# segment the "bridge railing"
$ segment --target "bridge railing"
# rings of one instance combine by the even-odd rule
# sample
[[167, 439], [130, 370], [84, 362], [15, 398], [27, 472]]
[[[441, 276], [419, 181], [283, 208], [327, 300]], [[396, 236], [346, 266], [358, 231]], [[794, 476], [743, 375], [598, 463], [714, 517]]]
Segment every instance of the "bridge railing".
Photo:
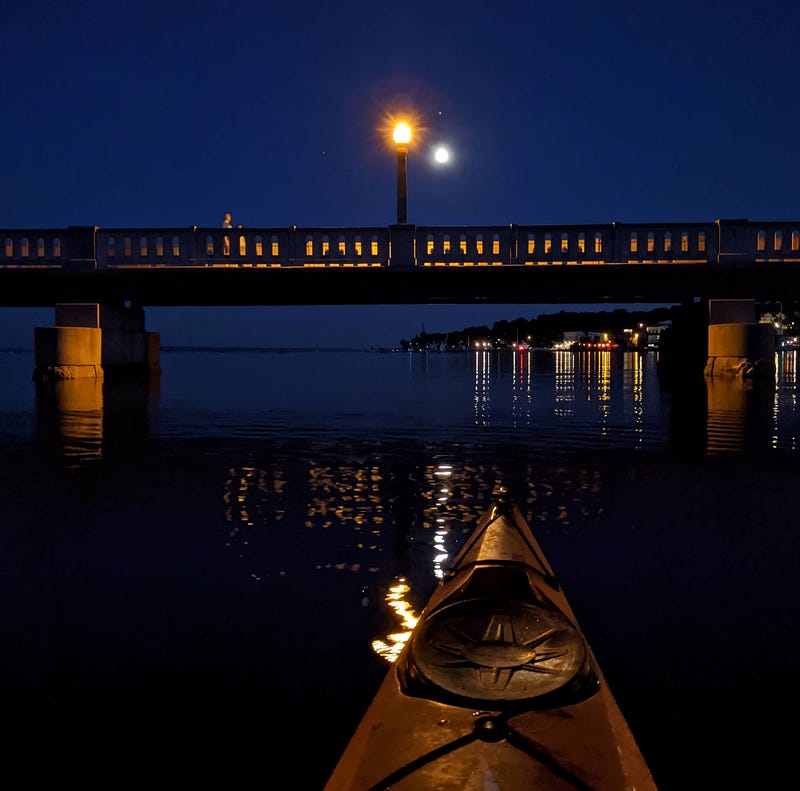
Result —
[[[0, 267], [20, 266], [48, 268], [59, 268], [76, 257], [70, 245], [71, 237], [70, 229], [4, 230], [0, 232]], [[92, 249], [90, 258], [94, 261], [94, 254]]]
[[99, 229], [97, 235], [97, 268], [178, 266], [217, 267], [374, 266], [386, 265], [389, 257], [389, 237], [387, 228], [235, 228], [231, 229], [194, 227], [190, 229], [133, 230], [129, 229]]
[[417, 226], [414, 235], [416, 267], [444, 266], [488, 266], [509, 265], [516, 262], [516, 239], [514, 226], [500, 226], [468, 227]]
[[543, 266], [579, 264], [628, 263], [682, 263], [716, 261], [719, 249], [716, 223], [653, 224], [643, 225], [613, 223], [585, 225], [520, 225], [476, 227], [418, 227], [416, 233], [416, 266], [443, 266], [502, 265]]
[[[166, 228], [100, 228], [92, 226], [57, 229], [0, 229], [0, 267], [93, 269], [180, 267], [390, 267], [550, 266], [578, 264], [645, 263], [672, 264], [744, 260], [765, 261], [800, 261], [800, 222], [751, 222], [747, 220], [718, 220], [698, 223], [630, 223], [551, 225], [455, 226], [405, 226], [334, 228], [244, 228], [226, 229], [215, 227]], [[395, 250], [410, 250], [407, 256], [392, 258], [393, 243]]]

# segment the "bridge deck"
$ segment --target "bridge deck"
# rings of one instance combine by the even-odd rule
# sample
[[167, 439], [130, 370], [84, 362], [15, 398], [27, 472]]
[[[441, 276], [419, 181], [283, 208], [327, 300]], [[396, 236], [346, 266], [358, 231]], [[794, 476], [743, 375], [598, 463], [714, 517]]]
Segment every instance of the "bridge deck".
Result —
[[742, 262], [672, 266], [639, 264], [569, 267], [502, 267], [458, 269], [436, 268], [404, 270], [349, 268], [340, 269], [174, 268], [95, 270], [78, 272], [26, 268], [0, 269], [0, 306], [45, 307], [65, 302], [131, 303], [141, 306], [304, 305], [343, 304], [506, 303], [554, 304], [619, 302], [671, 304], [700, 299], [753, 299], [760, 301], [800, 299], [800, 263]]
[[233, 305], [470, 303], [683, 302], [696, 298], [776, 300], [798, 299], [798, 271], [800, 267], [800, 222], [750, 222], [746, 220], [718, 220], [711, 223], [696, 223], [451, 227], [396, 225], [380, 228], [173, 228], [151, 229], [86, 227], [0, 230], [0, 306], [48, 306], [63, 302], [134, 303], [140, 305]]

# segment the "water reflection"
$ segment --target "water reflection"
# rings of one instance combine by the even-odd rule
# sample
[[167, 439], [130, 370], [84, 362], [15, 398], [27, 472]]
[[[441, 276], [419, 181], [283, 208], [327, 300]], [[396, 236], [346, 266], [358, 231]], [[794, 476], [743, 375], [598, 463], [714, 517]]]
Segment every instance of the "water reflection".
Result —
[[[472, 429], [474, 441], [489, 435], [496, 441], [518, 438], [546, 447], [586, 447], [598, 441], [625, 449], [670, 448], [697, 455], [796, 450], [800, 431], [797, 390], [797, 350], [787, 350], [777, 353], [775, 382], [715, 378], [683, 381], [666, 393], [660, 389], [655, 353], [596, 351], [574, 352], [500, 351], [487, 349], [456, 355], [408, 356], [415, 373], [423, 361], [426, 376], [397, 383], [376, 363], [376, 391], [366, 403], [326, 414], [329, 399], [317, 400], [311, 413], [296, 404], [271, 403], [268, 395], [257, 399], [258, 407], [221, 407], [212, 399], [214, 411], [201, 405], [198, 418], [184, 410], [185, 392], [173, 413], [160, 408], [159, 378], [93, 379], [69, 380], [36, 387], [36, 433], [38, 445], [70, 466], [81, 467], [125, 453], [148, 436], [152, 419], [161, 434], [190, 431], [272, 437], [294, 432], [308, 437], [337, 436], [345, 420], [353, 426], [375, 426], [377, 437], [384, 428], [395, 435], [466, 437], [465, 425]], [[322, 465], [310, 486], [321, 489], [333, 487]], [[194, 365], [213, 370], [214, 361]], [[353, 488], [362, 497], [365, 481]], [[281, 355], [292, 371], [291, 355]], [[198, 391], [199, 403], [206, 405], [206, 397]], [[307, 370], [307, 354], [300, 361]]]
[[774, 425], [772, 433], [771, 442], [773, 448], [783, 450], [798, 450], [798, 435], [800, 431], [797, 390], [797, 376], [798, 350], [792, 349], [778, 352], [776, 362], [776, 381], [773, 414]]
[[[226, 527], [225, 543], [252, 582], [265, 586], [314, 571], [320, 573], [320, 585], [327, 590], [342, 583], [352, 589], [352, 608], [380, 607], [381, 632], [372, 639], [372, 650], [390, 662], [395, 660], [407, 640], [428, 597], [465, 541], [494, 489], [503, 482], [524, 495], [518, 504], [531, 523], [550, 523], [569, 530], [572, 524], [600, 518], [603, 509], [597, 495], [601, 487], [598, 471], [588, 465], [574, 478], [563, 466], [551, 467], [544, 458], [536, 464], [522, 462], [514, 449], [489, 464], [463, 447], [453, 449], [453, 458], [432, 459], [423, 464], [390, 462], [375, 458], [354, 458], [352, 464], [342, 463], [343, 455], [363, 456], [365, 448], [336, 448], [337, 463], [330, 462], [321, 448], [304, 449], [299, 459], [278, 453], [268, 461], [231, 468], [226, 478], [223, 499]], [[396, 503], [413, 499], [420, 507], [413, 509]]]
[[36, 385], [36, 403], [37, 431], [40, 447], [45, 448], [55, 455], [63, 459], [67, 467], [79, 467], [94, 463], [103, 457], [103, 380], [93, 377], [52, 382]]
[[582, 351], [578, 352], [567, 352], [575, 355], [576, 359], [575, 367], [576, 375], [573, 386], [592, 408], [597, 418], [601, 436], [608, 436], [608, 423], [611, 407], [611, 388], [612, 356], [619, 358], [620, 354], [607, 351]]
[[[220, 368], [221, 354], [191, 357], [176, 371], [168, 358], [158, 408], [136, 391], [44, 394], [32, 415], [30, 380], [20, 376], [22, 399], [6, 387], [4, 435], [12, 438], [5, 468], [26, 488], [6, 499], [7, 548], [25, 561], [12, 579], [20, 596], [6, 643], [36, 689], [38, 666], [54, 667], [36, 705], [62, 684], [61, 668], [83, 666], [102, 680], [114, 672], [122, 690], [144, 667], [149, 669], [129, 696], [158, 681], [146, 704], [169, 702], [196, 701], [197, 680], [218, 679], [208, 698], [276, 701], [286, 711], [298, 702], [318, 705], [320, 695], [298, 698], [311, 677], [328, 679], [334, 731], [349, 700], [364, 694], [363, 677], [402, 646], [444, 568], [459, 549], [499, 480], [508, 486], [586, 616], [581, 619], [620, 678], [637, 679], [637, 642], [656, 645], [655, 657], [669, 657], [677, 614], [706, 602], [684, 642], [704, 646], [700, 671], [690, 657], [676, 676], [665, 663], [653, 665], [668, 682], [657, 698], [659, 713], [678, 701], [667, 725], [685, 725], [685, 707], [708, 692], [700, 682], [681, 698], [687, 678], [726, 677], [713, 689], [715, 701], [735, 697], [740, 669], [725, 661], [740, 649], [741, 622], [758, 623], [773, 643], [792, 631], [792, 608], [769, 608], [765, 595], [741, 617], [727, 605], [748, 582], [769, 577], [783, 601], [795, 601], [789, 561], [794, 533], [781, 496], [791, 489], [795, 455], [778, 451], [795, 447], [797, 434], [796, 353], [781, 356], [774, 385], [764, 389], [769, 420], [752, 418], [752, 396], [709, 393], [702, 378], [686, 399], [661, 391], [651, 369], [654, 355], [587, 359], [573, 354], [383, 356], [357, 357], [360, 379], [350, 372], [347, 394], [333, 375], [322, 382], [314, 356], [245, 356]], [[79, 447], [88, 447], [96, 500], [76, 498], [64, 530], [64, 487], [52, 487], [51, 464], [15, 466], [34, 431], [59, 454], [80, 460]], [[716, 425], [737, 421], [738, 443], [771, 454], [777, 464], [679, 464], [667, 445], [680, 431], [700, 459], [709, 452], [709, 400]], [[234, 703], [197, 720], [197, 730], [235, 721]], [[771, 652], [770, 678], [780, 679], [792, 646]], [[645, 682], [623, 688], [631, 701], [648, 699]], [[648, 741], [659, 744], [681, 728], [657, 727]], [[475, 425], [475, 405], [483, 400], [485, 425]], [[723, 622], [710, 641], [703, 624], [719, 622]], [[281, 401], [278, 392], [285, 378], [293, 387]], [[602, 442], [597, 439], [598, 415], [607, 429]], [[136, 444], [150, 436], [145, 452], [135, 453]], [[719, 499], [719, 484], [737, 495]], [[302, 381], [310, 395], [298, 399]], [[116, 454], [125, 464], [106, 465]], [[718, 408], [727, 398], [736, 409]]]
[[474, 423], [478, 426], [491, 426], [491, 401], [492, 379], [492, 352], [487, 350], [479, 350], [474, 353]]
[[66, 468], [80, 468], [94, 465], [101, 461], [128, 454], [148, 437], [149, 407], [159, 399], [159, 376], [145, 373], [140, 375], [81, 378], [35, 384], [37, 446], [46, 453], [62, 462]]
[[454, 469], [451, 464], [442, 462], [436, 465], [433, 474], [439, 486], [437, 493], [436, 502], [439, 513], [434, 516], [434, 551], [432, 562], [434, 576], [438, 579], [442, 579], [451, 557], [451, 552], [447, 544], [447, 540], [450, 530], [447, 520], [448, 501], [453, 493], [448, 485]]
[[641, 445], [644, 438], [645, 421], [644, 398], [645, 364], [648, 359], [652, 359], [652, 356], [645, 355], [638, 353], [625, 353], [624, 358], [623, 396], [631, 414], [637, 446]]
[[[407, 640], [420, 611], [496, 486], [502, 484], [527, 495], [519, 504], [529, 524], [569, 530], [579, 522], [583, 529], [602, 518], [605, 480], [588, 461], [576, 476], [542, 458], [521, 457], [511, 434], [506, 454], [498, 444], [489, 461], [467, 442], [454, 440], [452, 454], [431, 459], [423, 446], [411, 459], [383, 452], [380, 445], [336, 443], [334, 448], [305, 439], [301, 452], [273, 450], [270, 456], [231, 467], [225, 480], [224, 505], [227, 545], [251, 580], [263, 585], [313, 569], [320, 574], [322, 587], [343, 584], [352, 588], [352, 606], [372, 611], [380, 604], [382, 628], [376, 630], [371, 649], [392, 662]], [[667, 396], [659, 392], [655, 354], [608, 352], [559, 352], [541, 357], [530, 351], [509, 356], [482, 350], [470, 354], [468, 379], [463, 365], [447, 375], [461, 388], [472, 386], [474, 424], [490, 428], [503, 402], [510, 410], [512, 428], [548, 427], [548, 421], [536, 411], [549, 404], [549, 426], [583, 417], [593, 431], [610, 440], [627, 431], [633, 435], [635, 449], [660, 426], [662, 397], [671, 400], [672, 440], [700, 456], [768, 450], [778, 437], [794, 446], [796, 434], [786, 437], [786, 419], [797, 422], [796, 353], [781, 360], [775, 382], [759, 387], [742, 380], [698, 380]]]
[[[530, 492], [528, 520], [539, 519], [543, 500], [554, 493], [534, 478], [528, 459], [515, 458], [508, 469], [489, 469], [484, 459], [476, 459], [472, 468], [457, 465], [474, 437], [455, 434], [453, 457], [428, 461], [423, 448], [416, 458], [384, 460], [374, 448], [364, 451], [350, 464], [342, 463], [343, 444], [323, 448], [318, 437], [305, 436], [307, 459], [292, 453], [231, 466], [225, 482], [224, 504], [228, 547], [241, 558], [253, 580], [267, 581], [311, 564], [321, 570], [376, 578], [362, 580], [360, 597], [380, 599], [388, 589], [396, 602], [401, 578], [405, 593], [413, 597], [420, 588], [407, 568], [388, 570], [384, 561], [387, 556], [415, 557], [411, 567], [429, 569], [426, 582], [439, 579], [457, 549], [460, 527], [470, 524], [493, 487], [518, 478], [517, 488]], [[699, 456], [759, 452], [796, 447], [798, 418], [795, 350], [781, 355], [774, 384], [732, 379], [694, 380], [668, 394], [660, 392], [654, 353], [596, 351], [543, 353], [478, 350], [460, 358], [446, 356], [446, 376], [436, 379], [436, 358], [424, 360], [437, 387], [450, 396], [455, 388], [472, 389], [472, 417], [477, 427], [492, 428], [492, 441], [512, 447], [521, 437], [533, 447], [605, 447], [596, 443], [598, 436], [611, 445], [634, 449], [666, 446]], [[101, 453], [98, 414], [103, 412], [102, 401], [91, 410], [56, 410], [63, 425], [67, 415], [73, 426], [92, 425], [93, 430], [72, 428], [73, 445]], [[306, 535], [297, 551], [281, 551], [296, 541], [298, 535], [283, 523], [304, 525]], [[424, 441], [424, 431], [414, 426], [403, 437]], [[495, 414], [503, 407], [510, 420], [504, 427]], [[472, 492], [475, 480], [485, 482], [485, 491]], [[402, 604], [412, 613], [415, 603], [407, 597]], [[570, 520], [566, 509], [557, 517], [563, 524]]]
[[405, 577], [399, 577], [389, 588], [384, 598], [387, 605], [392, 611], [397, 619], [400, 631], [393, 631], [384, 636], [376, 637], [372, 642], [372, 648], [374, 652], [390, 663], [396, 661], [418, 621], [419, 615], [408, 600], [411, 589]]
[[775, 390], [771, 383], [754, 382], [750, 379], [715, 377], [706, 380], [707, 402], [707, 455], [715, 455], [768, 450], [771, 436]]
[[[566, 426], [582, 425], [595, 436], [615, 443], [632, 436], [636, 447], [642, 446], [646, 439], [659, 440], [647, 418], [648, 396], [650, 409], [657, 412], [659, 405], [659, 390], [657, 380], [656, 357], [653, 353], [598, 351], [562, 351], [548, 352], [527, 350], [502, 352], [478, 350], [472, 355], [473, 401], [473, 424], [484, 428], [509, 426], [514, 429], [537, 428], [547, 432], [555, 426], [557, 431], [571, 431]], [[646, 392], [647, 382], [651, 382], [650, 393]], [[567, 425], [558, 427], [561, 420]]]
[[559, 351], [554, 353], [555, 363], [554, 394], [554, 415], [561, 417], [570, 417], [573, 413], [577, 395], [575, 384], [576, 361], [577, 355], [567, 351]]
[[513, 353], [513, 367], [512, 374], [513, 378], [512, 397], [512, 422], [514, 426], [530, 426], [532, 422], [533, 385], [532, 376], [532, 354], [528, 349]]

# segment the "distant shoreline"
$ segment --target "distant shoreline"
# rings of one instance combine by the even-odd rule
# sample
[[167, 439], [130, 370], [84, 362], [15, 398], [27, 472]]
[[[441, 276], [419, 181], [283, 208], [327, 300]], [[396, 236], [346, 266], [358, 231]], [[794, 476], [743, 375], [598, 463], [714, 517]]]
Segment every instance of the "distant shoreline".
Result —
[[252, 353], [293, 353], [297, 352], [304, 353], [327, 352], [353, 352], [357, 353], [378, 351], [385, 352], [395, 351], [393, 349], [375, 348], [339, 347], [262, 347], [240, 346], [170, 346], [161, 346], [161, 352], [182, 353], [205, 352], [213, 352], [217, 353], [232, 352], [239, 353], [243, 352]]
[[[366, 348], [344, 347], [258, 347], [236, 346], [162, 346], [161, 353], [255, 353], [264, 354], [307, 353], [377, 353], [390, 354], [394, 353], [411, 354], [447, 354], [470, 353], [489, 351], [508, 351], [517, 353], [521, 350], [506, 347], [489, 349], [412, 349], [377, 347]], [[9, 354], [34, 354], [34, 349], [17, 347], [0, 348], [0, 353]], [[568, 350], [549, 347], [531, 347], [522, 351], [537, 352], [551, 352]], [[608, 351], [631, 351], [624, 349], [609, 349]]]

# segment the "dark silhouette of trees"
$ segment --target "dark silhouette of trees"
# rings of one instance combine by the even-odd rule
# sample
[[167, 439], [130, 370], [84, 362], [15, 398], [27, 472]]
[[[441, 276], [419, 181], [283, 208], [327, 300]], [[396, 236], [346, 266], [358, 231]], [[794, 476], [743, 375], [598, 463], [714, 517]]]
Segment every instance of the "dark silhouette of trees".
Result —
[[677, 306], [642, 311], [631, 311], [620, 309], [609, 311], [586, 312], [562, 311], [529, 319], [519, 317], [510, 321], [501, 319], [490, 327], [484, 325], [472, 326], [443, 333], [422, 332], [409, 340], [402, 340], [399, 345], [405, 350], [420, 350], [432, 348], [446, 350], [471, 349], [477, 343], [487, 342], [496, 348], [508, 346], [516, 342], [523, 342], [535, 348], [549, 348], [564, 337], [564, 333], [573, 332], [590, 333], [605, 332], [612, 336], [618, 335], [626, 328], [635, 328], [641, 323], [652, 325], [672, 320]]

